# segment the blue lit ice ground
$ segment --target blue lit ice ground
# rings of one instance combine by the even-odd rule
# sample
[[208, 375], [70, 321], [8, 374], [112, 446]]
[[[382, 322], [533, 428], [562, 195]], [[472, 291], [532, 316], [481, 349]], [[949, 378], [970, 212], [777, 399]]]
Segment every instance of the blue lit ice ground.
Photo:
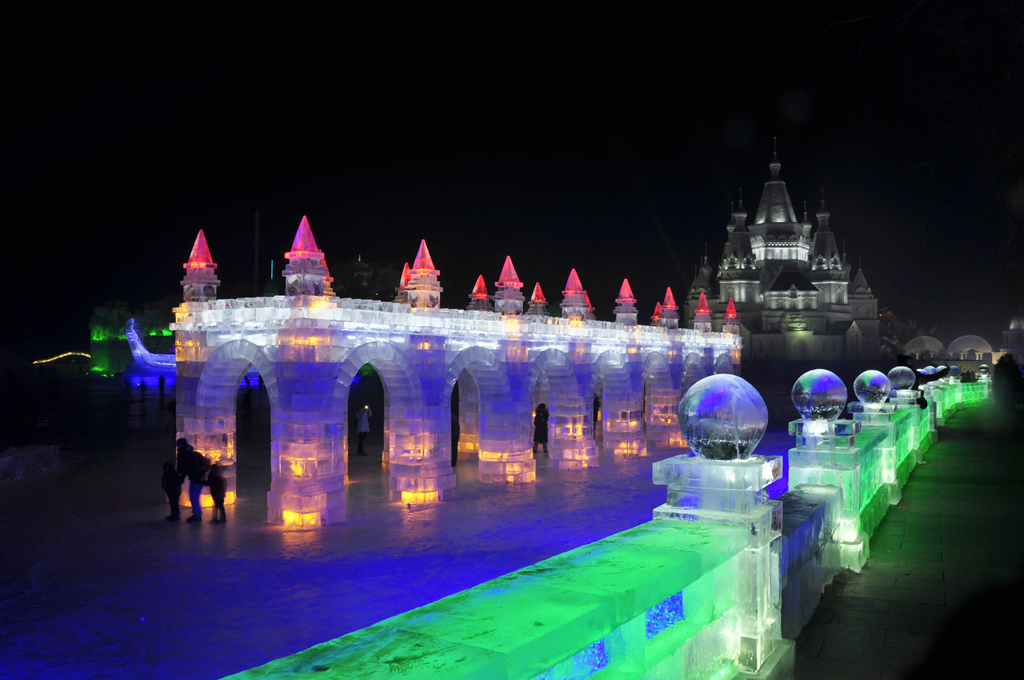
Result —
[[[536, 484], [510, 487], [479, 484], [474, 465], [458, 465], [458, 496], [454, 501], [412, 508], [386, 501], [386, 477], [379, 472], [379, 457], [352, 458], [348, 521], [317, 531], [289, 531], [266, 524], [266, 492], [269, 487], [269, 418], [264, 401], [254, 400], [251, 417], [239, 417], [240, 498], [226, 526], [165, 523], [166, 505], [159, 485], [161, 462], [173, 454], [173, 418], [154, 390], [126, 405], [119, 385], [85, 391], [81, 382], [68, 384], [69, 428], [75, 450], [64, 454], [60, 470], [0, 486], [0, 511], [3, 522], [0, 574], [0, 677], [216, 678], [289, 654], [645, 521], [665, 499], [665, 489], [651, 484], [651, 465], [672, 452], [619, 464], [602, 458], [602, 467], [586, 472], [551, 471], [541, 461]], [[796, 412], [767, 400], [773, 421], [758, 452], [783, 451], [792, 441], [778, 425]], [[378, 453], [379, 442], [370, 441], [369, 451]]]

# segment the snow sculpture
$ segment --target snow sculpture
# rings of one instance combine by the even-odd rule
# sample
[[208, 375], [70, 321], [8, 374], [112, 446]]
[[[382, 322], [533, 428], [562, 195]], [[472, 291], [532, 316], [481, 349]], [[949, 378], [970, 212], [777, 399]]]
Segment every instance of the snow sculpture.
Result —
[[738, 619], [733, 630], [727, 634], [735, 640], [739, 664], [744, 672], [759, 672], [772, 678], [769, 658], [777, 659], [782, 655], [773, 653], [782, 646], [793, 644], [781, 639], [781, 612], [778, 574], [779, 554], [773, 547], [781, 539], [782, 505], [776, 501], [768, 501], [767, 487], [782, 477], [783, 461], [782, 456], [751, 456], [767, 425], [767, 409], [758, 392], [747, 382], [736, 376], [725, 374], [704, 378], [687, 391], [679, 405], [679, 424], [696, 457], [680, 455], [655, 463], [653, 470], [654, 484], [668, 486], [667, 503], [653, 510], [655, 519], [661, 519], [741, 526], [748, 531], [748, 546], [740, 555], [737, 596]]
[[[522, 283], [507, 256], [494, 294], [496, 311], [441, 310], [439, 273], [423, 240], [413, 264], [405, 268], [393, 302], [340, 299], [331, 294], [331, 275], [306, 218], [302, 219], [287, 257], [286, 296], [217, 300], [213, 263], [203, 233], [197, 239], [182, 282], [185, 301], [175, 311], [177, 437], [186, 437], [195, 447], [227, 468], [230, 503], [235, 493], [235, 399], [239, 382], [250, 369], [263, 378], [271, 408], [271, 486], [268, 495], [268, 521], [295, 526], [317, 526], [344, 520], [348, 461], [348, 394], [354, 379], [368, 363], [380, 377], [385, 389], [383, 465], [389, 476], [389, 498], [406, 503], [431, 503], [453, 496], [455, 489], [451, 444], [453, 414], [461, 425], [460, 458], [477, 458], [481, 480], [497, 483], [529, 483], [536, 479], [536, 460], [532, 448], [533, 409], [542, 402], [549, 407], [549, 466], [582, 470], [599, 464], [594, 419], [595, 395], [600, 398], [605, 451], [616, 456], [644, 455], [649, 445], [668, 447], [683, 445], [676, 416], [685, 356], [698, 378], [709, 374], [711, 365], [741, 348], [738, 336], [589, 320], [593, 309], [574, 269], [564, 290], [563, 318], [549, 318], [540, 284], [535, 286], [527, 315], [522, 314]], [[618, 303], [626, 319], [635, 312], [635, 301], [625, 282]], [[459, 385], [458, 414], [452, 413], [452, 394]]]

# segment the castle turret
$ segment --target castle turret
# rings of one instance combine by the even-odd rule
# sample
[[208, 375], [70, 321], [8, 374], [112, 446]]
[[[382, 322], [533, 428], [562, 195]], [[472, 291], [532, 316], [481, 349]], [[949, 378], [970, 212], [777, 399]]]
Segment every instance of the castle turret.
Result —
[[[670, 287], [668, 287], [661, 308], [661, 313], [659, 319], [659, 326], [671, 329], [678, 329], [679, 325], [679, 321], [678, 306], [674, 300], [674, 296]], [[701, 299], [704, 299], [702, 294]]]
[[496, 284], [496, 292], [493, 299], [495, 311], [499, 314], [517, 316], [523, 313], [524, 296], [520, 290], [523, 286], [512, 263], [510, 256], [506, 256], [500, 277]]
[[285, 254], [288, 263], [281, 274], [286, 279], [285, 292], [287, 296], [307, 295], [324, 296], [325, 285], [329, 287], [329, 274], [325, 265], [324, 253], [318, 249], [307, 218], [303, 216], [294, 238], [291, 250]]
[[212, 261], [212, 258], [204, 234], [200, 229], [193, 246], [188, 261], [182, 265], [186, 271], [185, 278], [181, 281], [185, 302], [199, 302], [211, 300], [215, 300], [217, 296], [217, 287], [221, 284], [214, 271], [218, 265]]
[[621, 324], [633, 326], [637, 325], [638, 311], [636, 305], [637, 301], [633, 295], [628, 279], [624, 279], [619, 291], [619, 295], [616, 299], [617, 304], [614, 310], [616, 317], [616, 322]]
[[562, 313], [562, 317], [572, 320], [583, 320], [588, 318], [588, 309], [590, 306], [587, 300], [586, 293], [582, 286], [579, 278], [575, 269], [572, 269], [568, 278], [565, 290], [563, 290], [563, 300], [561, 304]]
[[397, 303], [408, 304], [408, 296], [406, 288], [408, 286], [410, 274], [410, 268], [407, 261], [404, 265], [400, 280], [399, 286], [395, 288], [396, 294], [394, 300]]
[[694, 329], [703, 332], [709, 332], [712, 330], [711, 311], [709, 307], [704, 293], [701, 293], [698, 302], [694, 319]]
[[723, 322], [723, 333], [738, 335], [740, 332], [740, 325], [737, 312], [732, 298], [729, 298], [726, 311]]
[[439, 270], [435, 269], [428, 249], [425, 240], [421, 240], [420, 246], [412, 267], [409, 271], [409, 279], [406, 288], [409, 303], [413, 309], [440, 309], [440, 294], [443, 290], [438, 281]]
[[483, 311], [490, 311], [489, 296], [483, 276], [479, 275], [474, 287], [472, 291], [469, 295], [469, 303], [467, 307], [468, 310]]
[[547, 305], [547, 301], [538, 281], [534, 287], [527, 312], [527, 314], [535, 316], [549, 317], [550, 313]]
[[662, 307], [660, 302], [656, 302], [654, 310], [651, 317], [650, 324], [652, 326], [660, 326], [660, 319], [662, 312]]

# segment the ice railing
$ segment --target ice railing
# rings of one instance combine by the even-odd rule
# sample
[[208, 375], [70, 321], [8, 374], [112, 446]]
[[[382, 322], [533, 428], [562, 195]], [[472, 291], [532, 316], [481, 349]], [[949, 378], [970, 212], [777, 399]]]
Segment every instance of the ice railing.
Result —
[[409, 676], [439, 678], [535, 678], [542, 679], [599, 677], [730, 677], [735, 672], [738, 562], [748, 543], [746, 528], [656, 520], [543, 561], [325, 643], [231, 677], [238, 678], [295, 678], [333, 669], [359, 669], [359, 677]]
[[[769, 601], [769, 590], [781, 589], [781, 636], [794, 640], [819, 603], [822, 590], [841, 568], [844, 531], [873, 531], [880, 516], [861, 525], [863, 511], [877, 499], [892, 502], [891, 484], [905, 485], [910, 470], [933, 440], [928, 427], [930, 410], [914, 407], [896, 410], [891, 422], [866, 424], [846, 444], [864, 455], [842, 450], [828, 466], [836, 484], [791, 483], [791, 490], [777, 498], [783, 508], [781, 533], [772, 546], [776, 576], [752, 579], [739, 568], [752, 547], [750, 527], [662, 519], [649, 522], [313, 647], [230, 677], [239, 678], [296, 678], [337, 669], [358, 669], [362, 678], [397, 674], [444, 678], [583, 678], [592, 676], [621, 678], [670, 677], [688, 678], [731, 677], [740, 669], [742, 601]], [[979, 403], [987, 397], [987, 384], [971, 383], [954, 390], [933, 390], [946, 412]], [[716, 512], [748, 509], [744, 494], [716, 495]], [[778, 474], [750, 462], [756, 483], [742, 477], [743, 487], [762, 488]], [[747, 592], [754, 583], [767, 591], [760, 595]], [[669, 490], [669, 502], [686, 504]], [[874, 450], [892, 446], [892, 457]]]
[[572, 321], [566, 318], [529, 315], [504, 316], [495, 312], [452, 309], [428, 310], [413, 310], [408, 304], [360, 299], [305, 296], [270, 298], [238, 298], [186, 303], [176, 309], [176, 321], [171, 330], [180, 330], [187, 324], [192, 331], [222, 324], [270, 324], [302, 318], [365, 325], [385, 325], [413, 330], [466, 331], [505, 334], [514, 331], [530, 334], [584, 335], [592, 339], [620, 340], [631, 337], [641, 342], [679, 342], [686, 346], [699, 346], [722, 350], [740, 349], [742, 340], [739, 336], [721, 333], [707, 333], [685, 328], [675, 329], [641, 325], [630, 326], [608, 321]]

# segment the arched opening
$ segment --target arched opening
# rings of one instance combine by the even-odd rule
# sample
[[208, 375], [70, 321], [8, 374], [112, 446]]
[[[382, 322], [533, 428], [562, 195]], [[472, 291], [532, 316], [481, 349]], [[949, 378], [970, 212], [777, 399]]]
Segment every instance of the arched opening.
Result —
[[592, 407], [589, 384], [581, 391], [572, 364], [567, 354], [556, 349], [550, 349], [537, 354], [531, 365], [530, 393], [535, 405], [542, 402], [546, 393], [549, 413], [548, 432], [549, 466], [561, 469], [585, 469], [598, 466], [598, 452], [591, 429]]
[[389, 410], [387, 406], [386, 390], [380, 376], [370, 363], [366, 363], [358, 369], [351, 382], [346, 406], [348, 429], [347, 448], [350, 456], [348, 460], [348, 476], [357, 475], [364, 477], [379, 475], [380, 471], [389, 469], [386, 440], [386, 424]]
[[536, 464], [533, 456], [528, 409], [529, 405], [521, 388], [514, 393], [503, 363], [492, 350], [480, 347], [470, 347], [458, 354], [447, 370], [447, 384], [460, 432], [459, 442], [460, 458], [469, 459], [476, 454], [481, 482], [510, 483], [533, 482], [536, 478]]
[[[245, 341], [234, 341], [217, 348], [204, 364], [193, 393], [179, 384], [177, 408], [178, 437], [184, 437], [213, 463], [219, 464], [226, 481], [225, 506], [234, 505], [239, 493], [238, 478], [240, 468], [246, 479], [246, 494], [260, 495], [258, 489], [266, 489], [266, 471], [272, 467], [274, 425], [279, 411], [277, 378], [273, 366], [260, 347]], [[242, 422], [244, 463], [239, 466], [239, 445], [238, 428], [239, 418]], [[204, 489], [201, 499], [202, 507], [212, 507], [213, 502], [208, 489]], [[183, 485], [181, 503], [182, 507], [190, 507], [187, 482]]]

